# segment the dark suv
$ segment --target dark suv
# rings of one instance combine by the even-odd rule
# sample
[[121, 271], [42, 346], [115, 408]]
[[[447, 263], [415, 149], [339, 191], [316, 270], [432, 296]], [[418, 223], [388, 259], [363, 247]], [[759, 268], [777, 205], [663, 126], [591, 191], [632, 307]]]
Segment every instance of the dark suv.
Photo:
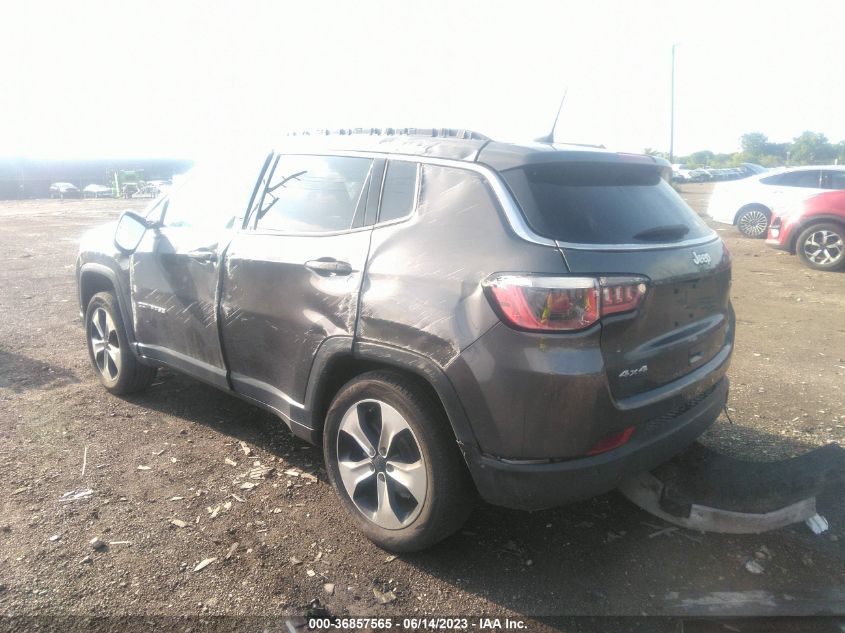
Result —
[[724, 245], [667, 183], [671, 170], [665, 160], [582, 147], [537, 143], [505, 144], [467, 133], [433, 132], [429, 135], [356, 135], [292, 138], [258, 165], [232, 157], [225, 170], [198, 171], [141, 215], [125, 211], [117, 224], [90, 232], [83, 240], [77, 266], [79, 293], [91, 359], [106, 389], [116, 394], [148, 387], [159, 365], [174, 368], [274, 412], [299, 438], [322, 444], [329, 479], [359, 528], [378, 545], [397, 551], [423, 548], [454, 532], [468, 516], [476, 493], [493, 504], [522, 509], [542, 509], [608, 491], [626, 477], [655, 467], [685, 448], [716, 419], [726, 399], [735, 321], [729, 299], [730, 259]]

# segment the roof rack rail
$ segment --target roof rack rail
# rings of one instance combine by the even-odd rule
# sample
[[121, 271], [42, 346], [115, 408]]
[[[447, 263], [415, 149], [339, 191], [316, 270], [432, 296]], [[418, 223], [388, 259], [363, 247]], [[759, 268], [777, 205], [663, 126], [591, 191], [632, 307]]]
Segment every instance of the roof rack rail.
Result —
[[298, 132], [289, 132], [287, 136], [343, 136], [358, 135], [381, 136], [418, 136], [442, 138], [452, 138], [462, 140], [479, 140], [486, 141], [491, 140], [488, 136], [472, 130], [445, 128], [352, 128], [307, 130]]
[[579, 147], [585, 147], [601, 149], [607, 149], [604, 144], [577, 143], [573, 142], [560, 141], [556, 141], [556, 144], [560, 144]]

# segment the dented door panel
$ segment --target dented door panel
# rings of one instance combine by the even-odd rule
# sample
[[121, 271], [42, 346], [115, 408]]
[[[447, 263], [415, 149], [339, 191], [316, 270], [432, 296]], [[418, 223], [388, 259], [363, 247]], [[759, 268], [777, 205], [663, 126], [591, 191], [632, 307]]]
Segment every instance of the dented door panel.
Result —
[[165, 228], [149, 231], [130, 260], [130, 278], [133, 316], [136, 338], [142, 355], [171, 365], [218, 386], [227, 387], [217, 324], [216, 297], [219, 270], [216, 252], [221, 239], [225, 242], [225, 233], [204, 231], [193, 228]]
[[[268, 404], [289, 418], [299, 419], [311, 365], [316, 351], [327, 337], [354, 334], [359, 291], [371, 232], [371, 227], [334, 235], [287, 235], [246, 231], [239, 233], [231, 243], [225, 258], [221, 292], [222, 337], [233, 387], [238, 392]], [[319, 262], [331, 259], [349, 264], [351, 273], [320, 268]], [[315, 261], [311, 269], [305, 265]]]

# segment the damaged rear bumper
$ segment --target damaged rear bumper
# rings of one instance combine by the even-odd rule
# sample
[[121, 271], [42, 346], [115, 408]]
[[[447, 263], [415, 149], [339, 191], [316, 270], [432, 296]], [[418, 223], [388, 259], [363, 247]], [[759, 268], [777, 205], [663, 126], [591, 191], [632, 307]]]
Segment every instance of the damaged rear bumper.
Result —
[[486, 501], [495, 505], [517, 509], [534, 510], [552, 507], [604, 493], [618, 487], [627, 477], [648, 471], [667, 461], [691, 444], [716, 420], [726, 401], [728, 390], [728, 380], [725, 376], [712, 389], [709, 394], [694, 406], [668, 421], [657, 420], [648, 428], [642, 428], [623, 446], [599, 455], [562, 461], [526, 462], [509, 461], [486, 455], [468, 456], [467, 462], [479, 493]]
[[[651, 472], [641, 473], [624, 482], [619, 489], [628, 499], [650, 513], [670, 523], [695, 530], [728, 533], [760, 533], [807, 520], [825, 523], [816, 513], [816, 496], [830, 488], [841, 487], [845, 473], [845, 450], [835, 444], [830, 444], [789, 459], [769, 462], [753, 462], [730, 457], [696, 442], [681, 454]], [[827, 526], [820, 526], [813, 531], [823, 531]]]

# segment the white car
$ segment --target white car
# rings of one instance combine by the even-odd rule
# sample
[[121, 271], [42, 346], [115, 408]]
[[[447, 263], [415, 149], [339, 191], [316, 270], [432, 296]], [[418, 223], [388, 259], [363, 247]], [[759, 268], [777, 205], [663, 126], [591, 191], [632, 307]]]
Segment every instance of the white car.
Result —
[[80, 190], [74, 184], [66, 182], [58, 182], [50, 184], [49, 193], [51, 198], [59, 197], [63, 199], [66, 197], [78, 197], [80, 194]]
[[765, 237], [774, 207], [797, 204], [807, 198], [827, 190], [845, 189], [845, 166], [828, 165], [796, 167], [770, 171], [740, 180], [720, 183], [715, 186], [708, 205], [707, 214], [715, 221], [736, 226], [747, 237], [760, 238]]
[[92, 183], [83, 188], [83, 195], [86, 197], [98, 198], [105, 197], [113, 197], [113, 190], [109, 187]]

